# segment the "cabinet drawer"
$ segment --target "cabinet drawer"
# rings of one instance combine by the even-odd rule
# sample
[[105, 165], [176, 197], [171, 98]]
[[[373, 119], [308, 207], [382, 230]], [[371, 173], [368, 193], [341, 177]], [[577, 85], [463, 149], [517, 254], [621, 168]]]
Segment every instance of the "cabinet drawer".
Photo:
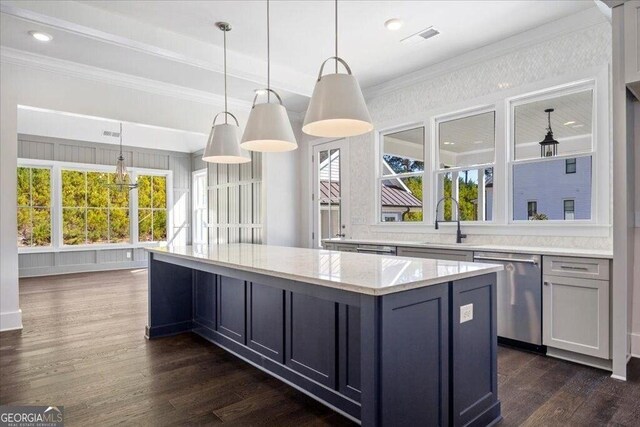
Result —
[[399, 256], [423, 258], [448, 260], [473, 262], [473, 252], [468, 251], [464, 251], [441, 249], [417, 248], [405, 247], [398, 247], [397, 252], [398, 257]]
[[543, 290], [543, 344], [547, 346], [605, 359], [610, 358], [609, 343], [610, 314], [609, 307], [610, 296], [609, 281], [545, 275]]
[[545, 256], [543, 259], [543, 274], [548, 275], [572, 277], [602, 280], [610, 280], [609, 263], [609, 259], [599, 259], [581, 258]]

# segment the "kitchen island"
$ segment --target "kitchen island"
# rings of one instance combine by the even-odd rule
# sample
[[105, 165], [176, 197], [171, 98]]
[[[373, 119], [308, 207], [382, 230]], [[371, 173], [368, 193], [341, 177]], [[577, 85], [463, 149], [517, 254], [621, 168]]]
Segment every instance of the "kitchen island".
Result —
[[490, 425], [501, 419], [497, 394], [496, 273], [502, 269], [500, 265], [246, 244], [223, 244], [208, 246], [149, 248], [149, 305], [146, 335], [149, 339], [190, 331], [195, 333], [366, 426], [419, 425]]

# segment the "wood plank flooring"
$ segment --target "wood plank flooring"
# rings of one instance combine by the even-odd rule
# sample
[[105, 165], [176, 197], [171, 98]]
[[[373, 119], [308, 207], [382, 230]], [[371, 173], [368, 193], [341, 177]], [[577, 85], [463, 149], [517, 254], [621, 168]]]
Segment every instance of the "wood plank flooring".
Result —
[[[237, 425], [300, 426], [353, 425], [350, 421], [308, 397], [191, 333], [147, 342], [143, 336], [147, 313], [146, 270], [127, 270], [25, 279], [20, 280], [20, 302], [23, 313], [24, 330], [0, 333], [0, 405], [35, 404], [64, 406], [67, 425], [94, 426], [122, 423], [126, 425]], [[611, 379], [607, 372], [502, 347], [499, 351], [499, 396], [501, 400], [505, 426], [594, 426], [599, 425], [640, 426], [640, 359], [630, 361], [630, 381], [622, 382]]]

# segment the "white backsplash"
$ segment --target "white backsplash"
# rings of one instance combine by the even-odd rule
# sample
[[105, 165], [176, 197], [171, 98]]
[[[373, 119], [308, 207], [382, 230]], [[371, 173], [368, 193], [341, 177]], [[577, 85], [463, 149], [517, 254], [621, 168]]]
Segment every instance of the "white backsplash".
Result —
[[[456, 103], [497, 92], [499, 83], [508, 82], [511, 89], [522, 85], [611, 63], [611, 24], [604, 22], [593, 26], [527, 47], [456, 70], [370, 100], [368, 105], [375, 124], [395, 120], [440, 106]], [[376, 163], [373, 134], [350, 138], [349, 164], [350, 168], [351, 238], [402, 241], [455, 242], [455, 234], [409, 233], [395, 233], [377, 230], [376, 226], [364, 224], [372, 220], [371, 212], [376, 210], [372, 186], [377, 180], [372, 166]], [[466, 241], [472, 243], [486, 244], [570, 248], [584, 248], [608, 250], [612, 248], [612, 237], [589, 237], [477, 235], [470, 234]]]

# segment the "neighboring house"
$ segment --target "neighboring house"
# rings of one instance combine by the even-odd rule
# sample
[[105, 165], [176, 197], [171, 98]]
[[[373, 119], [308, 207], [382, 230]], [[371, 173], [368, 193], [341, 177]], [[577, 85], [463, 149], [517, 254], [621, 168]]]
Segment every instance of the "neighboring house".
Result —
[[591, 218], [591, 200], [592, 196], [591, 183], [592, 166], [590, 155], [571, 159], [561, 159], [521, 164], [514, 167], [513, 174], [513, 220], [526, 220], [531, 219], [536, 215], [543, 215], [550, 220], [586, 220]]

